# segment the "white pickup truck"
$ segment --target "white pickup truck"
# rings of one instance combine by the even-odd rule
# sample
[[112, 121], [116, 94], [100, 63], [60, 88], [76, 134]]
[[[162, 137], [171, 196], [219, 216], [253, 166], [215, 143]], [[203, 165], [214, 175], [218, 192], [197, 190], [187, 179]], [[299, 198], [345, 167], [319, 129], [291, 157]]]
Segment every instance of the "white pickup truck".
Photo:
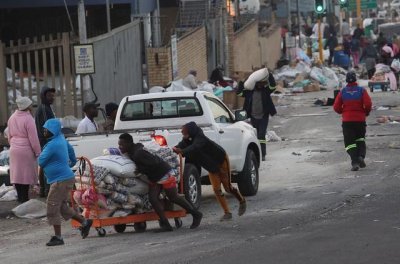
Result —
[[[204, 131], [205, 135], [219, 144], [225, 149], [230, 159], [233, 181], [238, 183], [238, 187], [243, 194], [248, 196], [257, 194], [259, 184], [260, 148], [254, 127], [243, 121], [247, 118], [245, 112], [239, 110], [234, 114], [216, 97], [208, 92], [176, 92], [141, 94], [125, 97], [120, 103], [113, 133], [104, 133], [73, 135], [67, 135], [68, 140], [74, 148], [77, 156], [84, 156], [90, 159], [102, 155], [103, 149], [117, 146], [119, 134], [126, 132], [133, 136], [135, 142], [143, 142], [154, 140], [161, 145], [175, 146], [182, 139], [181, 127], [191, 121], [196, 122]], [[184, 169], [184, 177], [185, 195], [194, 205], [199, 206], [201, 198], [201, 183], [209, 184], [208, 177], [201, 177], [208, 176], [208, 172], [187, 160]]]

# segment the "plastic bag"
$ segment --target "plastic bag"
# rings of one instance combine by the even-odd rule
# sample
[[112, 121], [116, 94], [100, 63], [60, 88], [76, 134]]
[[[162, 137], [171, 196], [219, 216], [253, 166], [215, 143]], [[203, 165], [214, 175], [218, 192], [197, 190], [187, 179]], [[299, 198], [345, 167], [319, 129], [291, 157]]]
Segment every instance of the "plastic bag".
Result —
[[17, 193], [15, 189], [13, 187], [13, 189], [6, 192], [0, 199], [0, 201], [13, 201], [17, 200]]
[[143, 181], [138, 179], [137, 178], [136, 184], [135, 186], [127, 188], [127, 190], [129, 194], [144, 195], [148, 194], [149, 190], [149, 185]]
[[111, 147], [103, 150], [103, 154], [104, 156], [115, 155], [120, 156], [122, 155], [119, 149], [117, 148], [113, 148]]
[[392, 68], [397, 72], [399, 72], [400, 70], [400, 60], [398, 59], [394, 59], [391, 65], [391, 69]]
[[315, 80], [319, 82], [321, 83], [319, 84], [325, 85], [327, 84], [327, 80], [323, 73], [322, 69], [315, 67], [313, 67], [310, 73], [310, 77]]
[[9, 165], [9, 150], [6, 148], [4, 148], [4, 150], [0, 152], [0, 166], [5, 166]]
[[244, 88], [247, 90], [253, 90], [255, 86], [256, 82], [258, 82], [268, 78], [269, 74], [269, 72], [267, 68], [263, 68], [252, 73], [249, 77], [245, 82], [244, 84]]
[[45, 217], [47, 213], [47, 207], [45, 203], [35, 199], [32, 199], [12, 209], [12, 211], [16, 216], [20, 218], [31, 219], [35, 219]]
[[92, 159], [91, 161], [93, 165], [102, 167], [108, 169], [114, 176], [119, 177], [135, 177], [135, 173], [136, 167], [132, 160], [126, 157], [113, 155], [114, 156], [103, 156]]

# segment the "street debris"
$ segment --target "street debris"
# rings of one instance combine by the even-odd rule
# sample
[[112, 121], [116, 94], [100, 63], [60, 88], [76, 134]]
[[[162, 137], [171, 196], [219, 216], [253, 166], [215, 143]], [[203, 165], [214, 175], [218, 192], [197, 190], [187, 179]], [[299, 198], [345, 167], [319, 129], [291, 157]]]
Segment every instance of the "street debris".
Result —
[[0, 201], [13, 201], [17, 200], [17, 193], [14, 187], [12, 186], [6, 186], [4, 183], [1, 187], [0, 185]]
[[297, 152], [292, 152], [292, 155], [299, 156], [303, 155], [302, 154]]
[[278, 142], [282, 141], [282, 138], [277, 135], [274, 131], [268, 131], [266, 136], [266, 140], [269, 142]]
[[27, 219], [36, 219], [44, 217], [47, 213], [46, 208], [46, 204], [40, 201], [35, 199], [32, 199], [12, 209], [12, 211], [17, 217]]

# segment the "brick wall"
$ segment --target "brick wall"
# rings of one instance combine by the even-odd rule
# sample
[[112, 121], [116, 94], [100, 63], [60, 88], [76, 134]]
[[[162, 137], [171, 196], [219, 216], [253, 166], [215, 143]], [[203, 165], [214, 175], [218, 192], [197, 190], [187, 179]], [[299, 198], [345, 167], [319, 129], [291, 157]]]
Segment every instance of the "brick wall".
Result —
[[272, 69], [274, 69], [281, 56], [281, 32], [280, 27], [276, 26], [272, 26], [266, 33], [261, 35], [259, 39], [260, 46], [261, 50], [261, 63]]
[[206, 32], [205, 27], [201, 27], [181, 37], [178, 41], [178, 72], [179, 78], [184, 78], [188, 73], [192, 69], [197, 70], [197, 80], [204, 81], [208, 80], [207, 57], [207, 47]]
[[162, 47], [160, 48], [147, 48], [147, 59], [148, 75], [149, 87], [158, 86], [163, 86], [167, 84], [171, 80], [172, 76], [171, 56], [171, 52], [170, 47]]
[[234, 38], [233, 45], [234, 53], [234, 70], [237, 71], [244, 71], [242, 72], [251, 71], [253, 68], [261, 66], [261, 59], [259, 40], [258, 25], [258, 21], [253, 21], [235, 33]]
[[[203, 81], [208, 80], [207, 59], [207, 50], [206, 31], [204, 27], [201, 27], [190, 32], [178, 39], [178, 43], [177, 47], [178, 51], [178, 78], [184, 78], [192, 68], [198, 72], [197, 79]], [[171, 50], [170, 46], [160, 48], [147, 48], [147, 59], [149, 87], [158, 86], [163, 86], [172, 80], [172, 65]]]

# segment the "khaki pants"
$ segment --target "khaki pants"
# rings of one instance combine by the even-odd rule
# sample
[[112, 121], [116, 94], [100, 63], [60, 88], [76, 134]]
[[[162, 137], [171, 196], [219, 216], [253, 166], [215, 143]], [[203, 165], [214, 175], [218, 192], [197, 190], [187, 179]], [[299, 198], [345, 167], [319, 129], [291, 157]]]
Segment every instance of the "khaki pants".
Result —
[[79, 215], [75, 210], [68, 206], [68, 202], [70, 197], [70, 194], [73, 188], [76, 179], [72, 179], [66, 181], [53, 183], [50, 187], [49, 193], [47, 199], [47, 218], [49, 225], [61, 225], [61, 216], [65, 221], [69, 220], [74, 217]]
[[224, 213], [230, 213], [229, 207], [221, 189], [221, 185], [223, 185], [226, 192], [230, 193], [235, 196], [237, 200], [241, 203], [245, 202], [244, 197], [240, 194], [239, 190], [232, 186], [231, 182], [231, 178], [230, 165], [228, 156], [226, 156], [224, 161], [220, 167], [220, 171], [216, 173], [209, 173], [209, 178], [213, 188], [215, 194], [217, 199], [224, 211]]

